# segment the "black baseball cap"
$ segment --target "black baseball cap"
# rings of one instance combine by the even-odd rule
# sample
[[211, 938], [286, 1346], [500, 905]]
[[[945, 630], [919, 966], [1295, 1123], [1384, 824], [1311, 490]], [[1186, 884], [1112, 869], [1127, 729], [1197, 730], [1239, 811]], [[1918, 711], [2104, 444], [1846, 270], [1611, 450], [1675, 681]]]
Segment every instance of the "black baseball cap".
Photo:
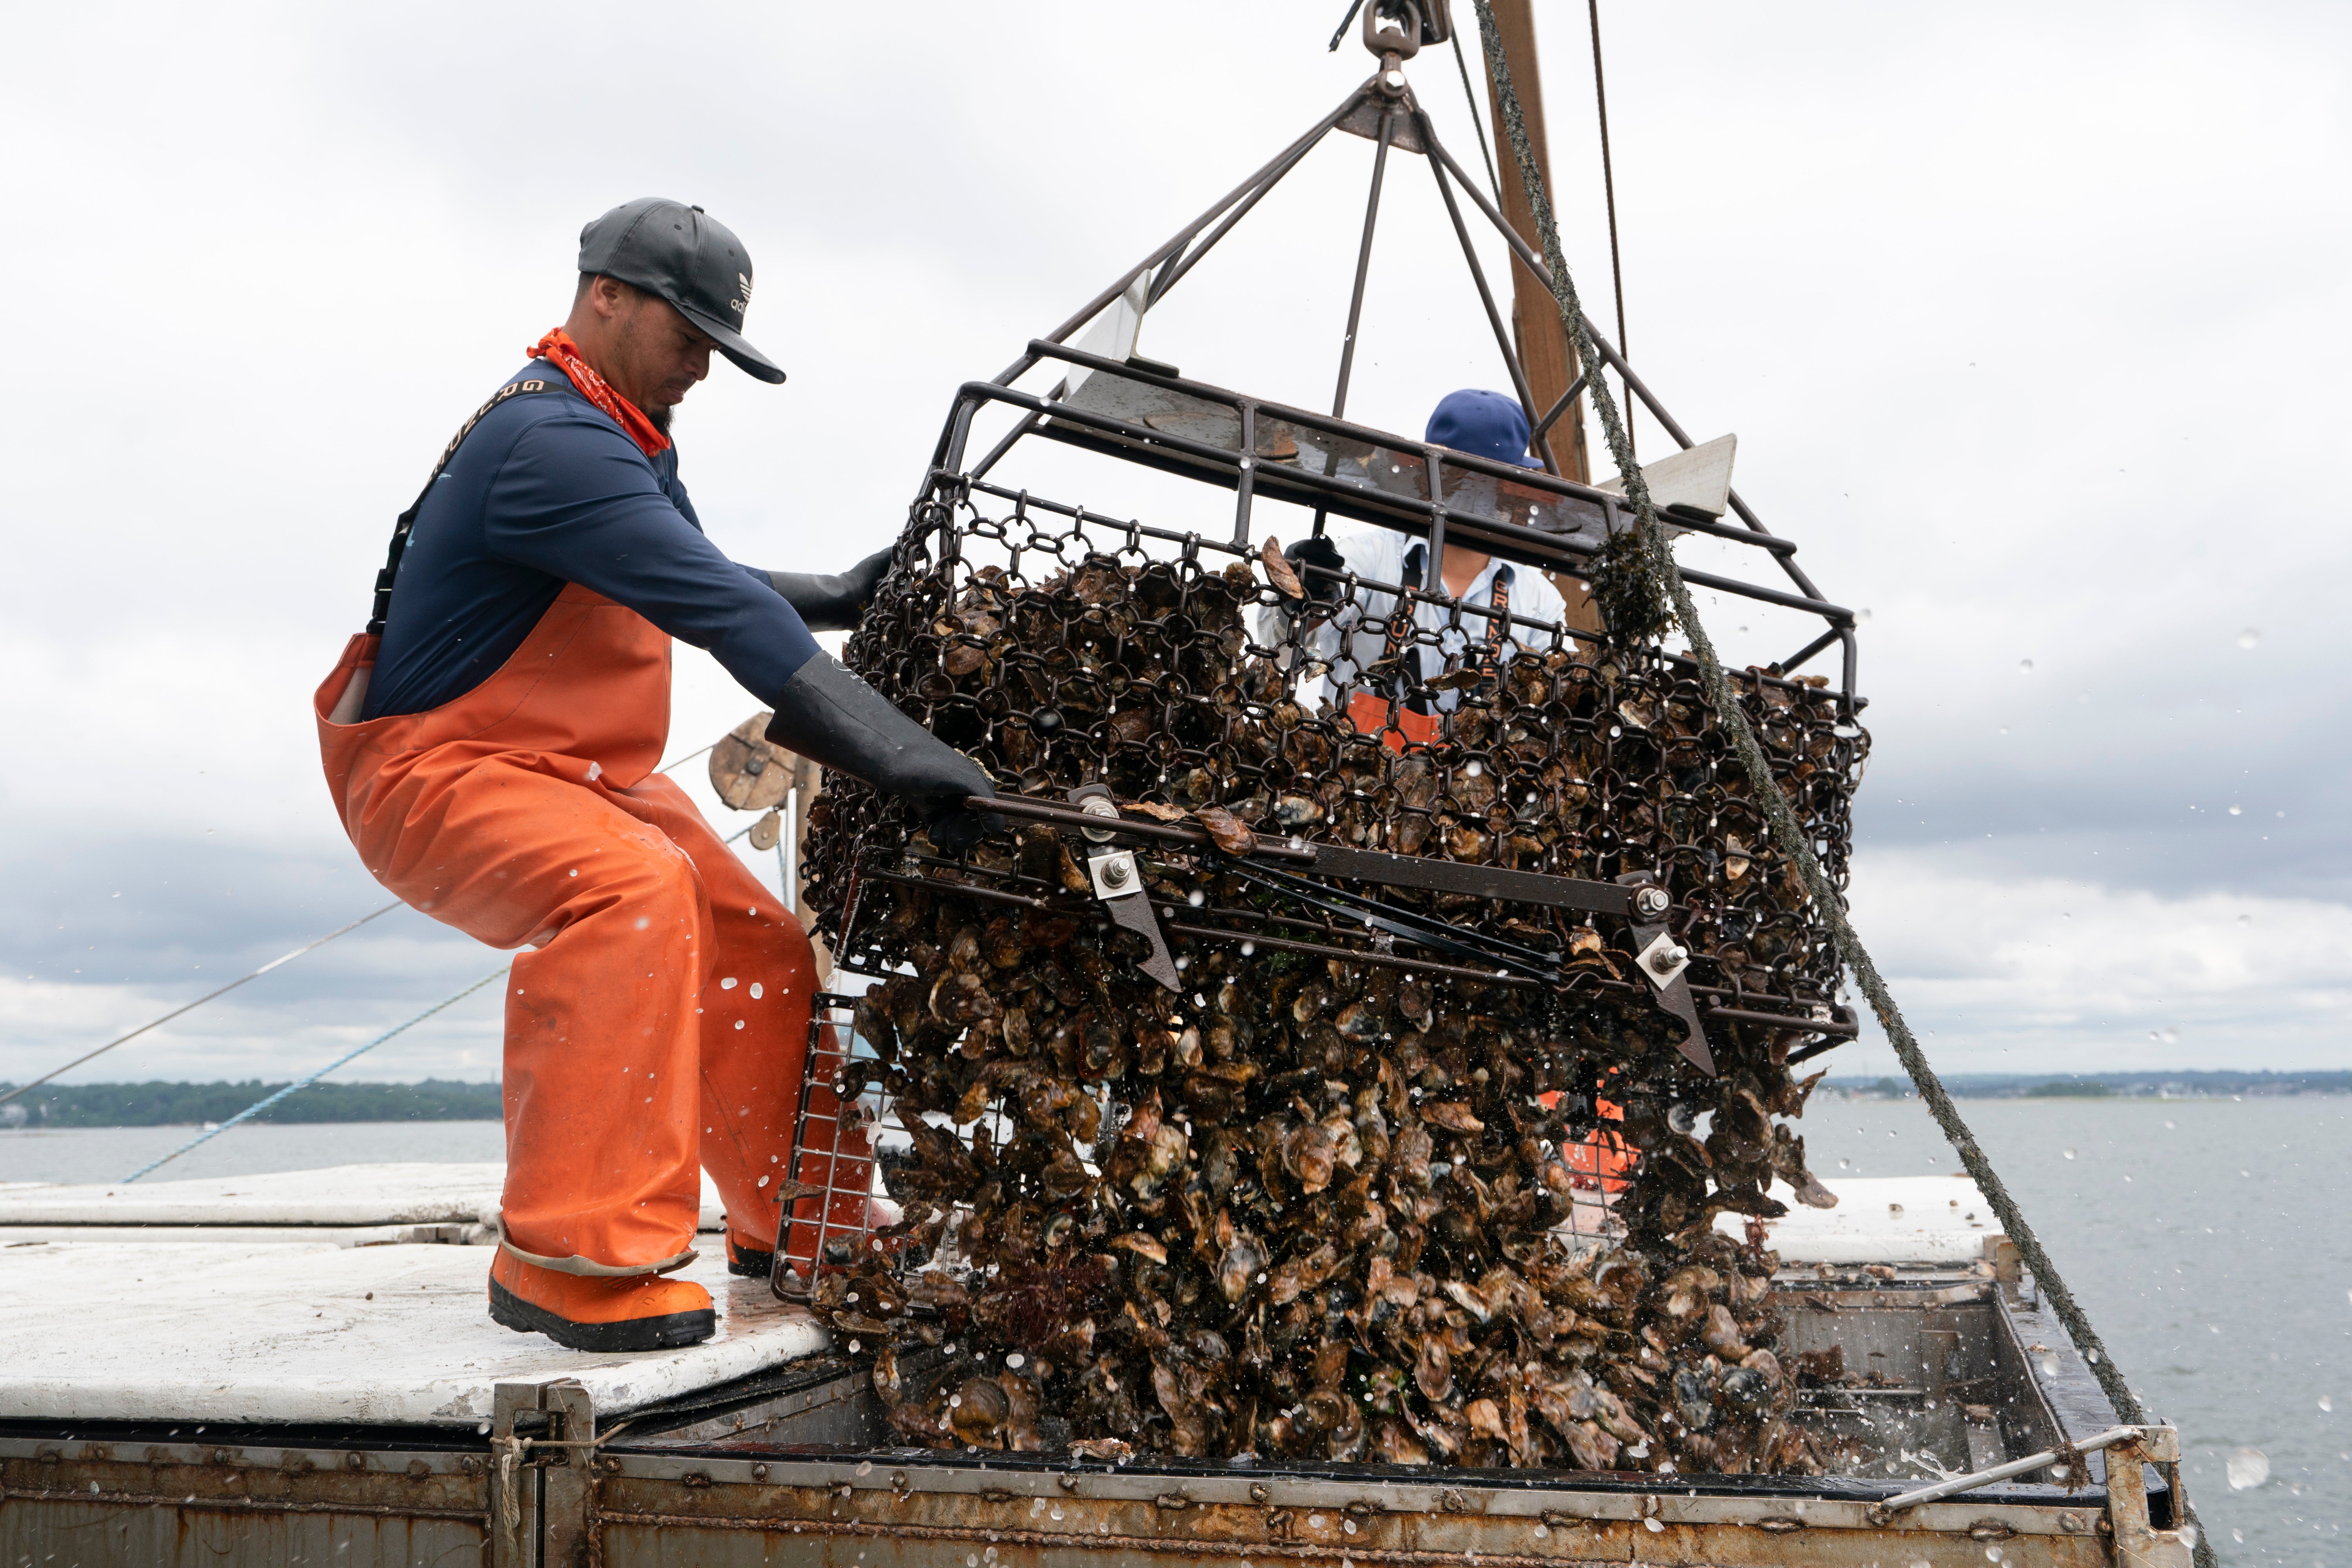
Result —
[[642, 198], [619, 205], [587, 225], [582, 232], [578, 268], [582, 273], [609, 276], [659, 296], [715, 341], [722, 353], [746, 374], [769, 384], [782, 384], [786, 374], [740, 336], [752, 286], [752, 267], [746, 249], [732, 231], [708, 216], [701, 207], [659, 198]]

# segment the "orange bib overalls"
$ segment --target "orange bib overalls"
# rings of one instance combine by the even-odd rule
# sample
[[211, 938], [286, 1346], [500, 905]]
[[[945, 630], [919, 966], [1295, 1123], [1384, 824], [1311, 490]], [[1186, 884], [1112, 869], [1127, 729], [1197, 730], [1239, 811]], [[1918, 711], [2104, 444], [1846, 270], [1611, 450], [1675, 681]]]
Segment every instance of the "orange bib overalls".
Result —
[[326, 778], [347, 832], [373, 875], [410, 905], [498, 949], [518, 949], [506, 997], [503, 1097], [508, 1153], [502, 1215], [508, 1247], [525, 1260], [571, 1275], [641, 1275], [680, 1267], [691, 1255], [698, 1208], [698, 1166], [712, 1173], [738, 1247], [773, 1247], [816, 978], [810, 945], [796, 920], [724, 845], [677, 786], [654, 771], [669, 726], [670, 638], [638, 615], [578, 585], [567, 585], [510, 658], [474, 691], [425, 713], [338, 724], [332, 717], [357, 673], [373, 666], [378, 639], [356, 635], [314, 699]]

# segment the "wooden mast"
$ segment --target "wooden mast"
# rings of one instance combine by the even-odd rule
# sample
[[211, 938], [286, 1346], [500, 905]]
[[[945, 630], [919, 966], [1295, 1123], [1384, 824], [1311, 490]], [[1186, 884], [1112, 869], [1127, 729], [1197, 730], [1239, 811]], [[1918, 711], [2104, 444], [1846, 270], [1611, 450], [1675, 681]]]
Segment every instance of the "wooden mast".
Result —
[[[1512, 262], [1514, 331], [1538, 419], [1577, 379], [1578, 361], [1549, 290], [1517, 259]], [[1538, 167], [1557, 207], [1557, 189], [1550, 174], [1531, 0], [1490, 0]], [[1501, 179], [1502, 210], [1513, 229], [1539, 252], [1540, 243], [1529, 198], [1506, 133], [1490, 77], [1488, 84], [1496, 156]], [[1581, 483], [1591, 482], [1580, 397], [1551, 427], [1552, 449], [1564, 478]]]

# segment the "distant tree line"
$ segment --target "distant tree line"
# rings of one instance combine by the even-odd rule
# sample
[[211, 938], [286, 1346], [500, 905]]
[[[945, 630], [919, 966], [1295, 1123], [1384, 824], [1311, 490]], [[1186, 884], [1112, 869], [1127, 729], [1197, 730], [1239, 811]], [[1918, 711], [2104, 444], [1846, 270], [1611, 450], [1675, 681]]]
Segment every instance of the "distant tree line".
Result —
[[[2263, 1071], [2187, 1070], [2109, 1072], [2094, 1079], [2070, 1075], [1941, 1074], [1944, 1086], [1956, 1096], [1978, 1098], [2151, 1098], [2166, 1094], [2207, 1097], [2274, 1097], [2321, 1094], [2352, 1094], [2352, 1071]], [[1916, 1092], [1908, 1079], [1883, 1078], [1874, 1080], [1828, 1079], [1829, 1087], [1891, 1098], [1910, 1098]]]
[[[92, 1127], [193, 1125], [226, 1121], [286, 1085], [250, 1079], [245, 1082], [181, 1083], [163, 1082], [46, 1086], [0, 1108], [0, 1127]], [[427, 1121], [499, 1121], [502, 1115], [500, 1084], [427, 1080], [419, 1083], [324, 1082], [307, 1087], [253, 1120], [289, 1124]], [[22, 1119], [8, 1114], [22, 1108]], [[0, 1082], [0, 1093], [13, 1086]]]

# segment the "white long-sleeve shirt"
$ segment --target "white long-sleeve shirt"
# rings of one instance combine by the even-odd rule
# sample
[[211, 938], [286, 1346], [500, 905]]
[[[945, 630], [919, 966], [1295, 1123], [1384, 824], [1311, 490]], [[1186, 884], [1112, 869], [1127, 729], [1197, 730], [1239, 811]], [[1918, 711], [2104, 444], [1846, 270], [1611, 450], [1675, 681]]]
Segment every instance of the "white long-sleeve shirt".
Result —
[[[1565, 601], [1541, 572], [1491, 557], [1461, 597], [1465, 607], [1459, 617], [1447, 606], [1426, 601], [1414, 602], [1413, 619], [1419, 636], [1405, 655], [1410, 661], [1418, 648], [1423, 679], [1440, 674], [1446, 659], [1487, 641], [1489, 619], [1475, 611], [1493, 603], [1496, 582], [1507, 584], [1507, 612], [1513, 616], [1553, 625], [1566, 620]], [[1366, 585], [1330, 616], [1316, 624], [1299, 641], [1306, 654], [1330, 666], [1328, 676], [1301, 689], [1301, 700], [1318, 704], [1336, 688], [1374, 684], [1360, 672], [1384, 656], [1387, 623], [1398, 595]], [[1384, 528], [1332, 529], [1328, 536], [1343, 557], [1342, 570], [1354, 572], [1366, 582], [1418, 586], [1425, 575], [1427, 542]], [[1270, 607], [1260, 611], [1257, 631], [1260, 641], [1279, 646], [1290, 637], [1291, 617], [1284, 607]], [[1553, 645], [1549, 633], [1513, 623], [1507, 633], [1510, 651], [1549, 652]], [[1457, 698], [1451, 692], [1439, 695], [1438, 707], [1450, 710]]]

